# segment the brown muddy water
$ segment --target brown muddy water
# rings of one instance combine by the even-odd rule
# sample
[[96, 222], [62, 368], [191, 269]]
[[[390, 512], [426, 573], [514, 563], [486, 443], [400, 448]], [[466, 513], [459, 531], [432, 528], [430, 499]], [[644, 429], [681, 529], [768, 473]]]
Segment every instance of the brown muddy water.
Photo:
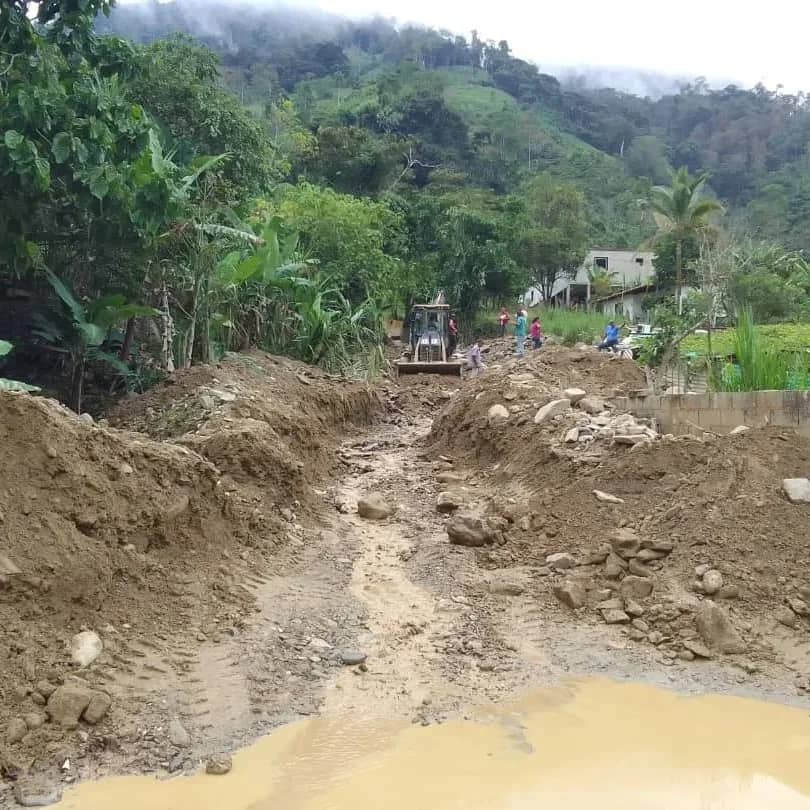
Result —
[[161, 781], [147, 777], [122, 777], [81, 785], [66, 794], [61, 807], [71, 810], [383, 810], [594, 810], [800, 810], [810, 810], [810, 713], [805, 710], [730, 697], [709, 696], [687, 697], [648, 686], [600, 681], [587, 681], [533, 694], [518, 702], [471, 713], [469, 718], [424, 728], [375, 717], [320, 717], [283, 728], [235, 755], [233, 771], [227, 776], [196, 775]]

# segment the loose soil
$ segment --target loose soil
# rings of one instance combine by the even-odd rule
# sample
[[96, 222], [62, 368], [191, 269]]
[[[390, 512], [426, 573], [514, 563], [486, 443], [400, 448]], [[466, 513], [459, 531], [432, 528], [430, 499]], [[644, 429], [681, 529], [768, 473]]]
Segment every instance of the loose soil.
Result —
[[[12, 742], [0, 737], [0, 803], [10, 802], [14, 782], [61, 785], [111, 772], [190, 773], [210, 754], [239, 747], [282, 723], [307, 715], [355, 710], [429, 725], [570, 675], [595, 673], [673, 685], [684, 691], [740, 692], [796, 702], [806, 689], [808, 618], [794, 613], [793, 627], [776, 622], [777, 613], [803, 597], [809, 553], [805, 508], [788, 503], [780, 491], [782, 478], [808, 475], [810, 443], [781, 428], [704, 441], [659, 439], [639, 447], [565, 448], [562, 437], [569, 415], [537, 426], [536, 410], [572, 385], [606, 398], [644, 385], [644, 375], [632, 361], [553, 346], [514, 360], [496, 343], [486, 373], [473, 381], [422, 375], [370, 387], [259, 353], [179, 373], [165, 385], [122, 404], [101, 424], [87, 425], [57, 404], [25, 395], [0, 394], [0, 551], [21, 571], [0, 577], [0, 621], [10, 652], [0, 660], [0, 726], [42, 710], [41, 682], [78, 678], [112, 696], [112, 707], [100, 723], [67, 730], [48, 722]], [[610, 576], [601, 547], [619, 530], [629, 531], [647, 549], [671, 542], [671, 551], [643, 564], [654, 591], [640, 600], [641, 624], [607, 625], [598, 604], [619, 594], [626, 571]], [[721, 571], [727, 592], [712, 595], [744, 640], [744, 653], [686, 660], [701, 641], [695, 619], [708, 597], [696, 583], [696, 565]], [[450, 544], [436, 496], [448, 489], [465, 511], [492, 528], [489, 545], [476, 549]], [[69, 639], [83, 628], [100, 633], [105, 651], [81, 671], [70, 660]], [[393, 514], [376, 522], [357, 515], [357, 500], [370, 492], [381, 495]], [[582, 588], [584, 604], [574, 611], [555, 598], [555, 588], [574, 583]], [[487, 412], [496, 403], [506, 406], [509, 418], [491, 424]], [[573, 568], [554, 569], [547, 556], [571, 554]], [[596, 489], [623, 500], [613, 505], [595, 499]], [[187, 742], [169, 730], [182, 724]]]

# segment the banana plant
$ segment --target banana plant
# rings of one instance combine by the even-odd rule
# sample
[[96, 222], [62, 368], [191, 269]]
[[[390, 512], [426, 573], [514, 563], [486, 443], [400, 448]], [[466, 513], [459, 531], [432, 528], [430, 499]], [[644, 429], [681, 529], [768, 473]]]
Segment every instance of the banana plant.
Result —
[[130, 368], [114, 354], [104, 351], [103, 346], [113, 328], [131, 318], [159, 315], [158, 311], [151, 307], [128, 303], [122, 295], [110, 295], [85, 304], [79, 301], [71, 291], [49, 268], [44, 268], [47, 278], [62, 305], [62, 310], [52, 318], [39, 317], [35, 334], [50, 344], [67, 350], [70, 360], [71, 392], [70, 405], [77, 412], [81, 412], [86, 364], [88, 360], [101, 360], [107, 363], [123, 376], [129, 377]]
[[[29, 392], [38, 392], [41, 390], [39, 387], [15, 380], [0, 377], [0, 391]], [[13, 350], [13, 344], [8, 341], [0, 339], [0, 358], [7, 356]]]

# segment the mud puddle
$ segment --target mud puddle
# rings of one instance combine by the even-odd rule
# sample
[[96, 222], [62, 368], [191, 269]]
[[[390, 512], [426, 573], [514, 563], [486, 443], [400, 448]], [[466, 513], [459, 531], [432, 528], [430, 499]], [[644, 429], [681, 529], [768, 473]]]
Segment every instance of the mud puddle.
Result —
[[609, 810], [752, 809], [768, 805], [779, 810], [810, 809], [810, 773], [806, 765], [810, 749], [810, 716], [805, 710], [729, 697], [686, 697], [647, 686], [600, 681], [586, 681], [533, 694], [511, 705], [472, 712], [466, 719], [425, 728], [353, 715], [329, 715], [288, 726], [235, 755], [232, 773], [222, 777], [199, 775], [162, 782], [143, 777], [116, 778], [80, 786], [66, 794], [61, 806], [70, 810], [222, 810], [379, 810], [522, 810], [560, 807]]

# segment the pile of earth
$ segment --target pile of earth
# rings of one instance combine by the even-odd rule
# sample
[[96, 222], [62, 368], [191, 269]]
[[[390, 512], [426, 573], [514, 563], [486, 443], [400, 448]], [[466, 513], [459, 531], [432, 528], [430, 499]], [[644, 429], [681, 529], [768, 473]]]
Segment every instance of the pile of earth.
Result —
[[[144, 654], [156, 639], [206, 641], [243, 626], [255, 605], [250, 572], [267, 569], [301, 532], [300, 516], [317, 503], [311, 488], [337, 467], [336, 452], [342, 425], [368, 423], [381, 408], [380, 396], [363, 383], [335, 381], [303, 365], [258, 354], [245, 358], [232, 358], [214, 368], [200, 367], [177, 373], [165, 384], [118, 407], [108, 422], [138, 427], [144, 433], [124, 432], [76, 415], [54, 401], [22, 394], [0, 392], [0, 617], [7, 651], [0, 659], [0, 775], [9, 777], [64, 761], [114, 737], [113, 730], [138, 708], [116, 684], [125, 659]], [[73, 649], [80, 632], [91, 634], [92, 660], [82, 662]], [[98, 700], [107, 705], [98, 717]]]
[[[428, 439], [437, 451], [484, 465], [498, 464], [513, 473], [530, 474], [536, 465], [543, 463], [564, 440], [565, 434], [575, 423], [550, 420], [539, 427], [534, 421], [537, 411], [549, 402], [562, 398], [565, 390], [581, 390], [588, 399], [605, 403], [590, 409], [596, 413], [610, 406], [610, 397], [624, 392], [642, 389], [645, 383], [644, 373], [634, 361], [604, 354], [590, 348], [578, 350], [557, 346], [551, 346], [527, 353], [526, 358], [510, 358], [501, 363], [488, 366], [484, 374], [468, 380], [438, 416]], [[489, 412], [497, 405], [507, 409], [508, 419], [493, 421]]]

